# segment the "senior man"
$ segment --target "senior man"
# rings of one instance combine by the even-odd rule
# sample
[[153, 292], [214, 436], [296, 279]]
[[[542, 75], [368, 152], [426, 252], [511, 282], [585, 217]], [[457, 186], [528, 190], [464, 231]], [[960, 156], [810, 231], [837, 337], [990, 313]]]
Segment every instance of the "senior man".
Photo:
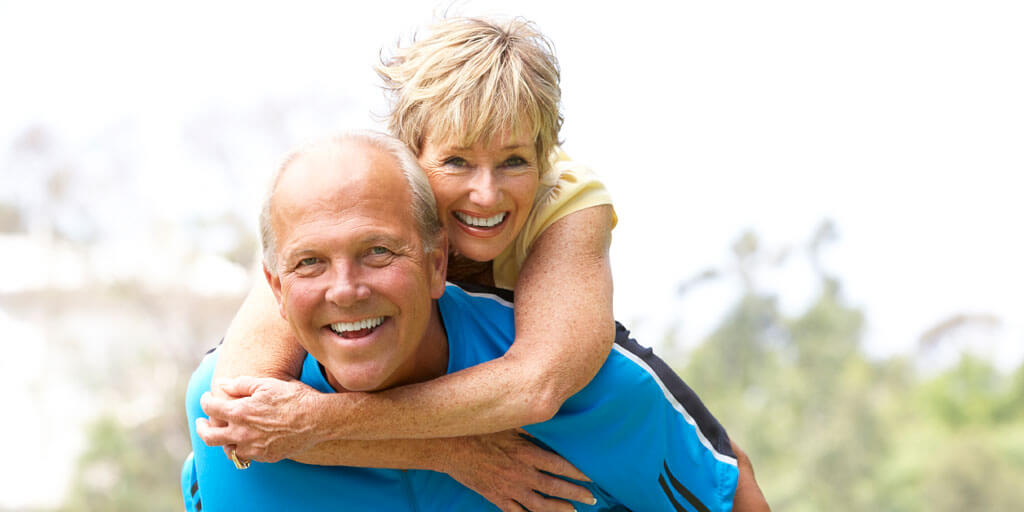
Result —
[[[400, 142], [382, 134], [359, 132], [320, 141], [292, 155], [279, 170], [261, 220], [264, 229], [265, 273], [282, 311], [308, 354], [301, 381], [322, 392], [375, 391], [431, 379], [501, 356], [515, 338], [511, 297], [501, 297], [496, 290], [472, 292], [445, 282], [446, 250], [431, 193], [413, 157]], [[615, 349], [592, 382], [566, 402], [552, 420], [524, 427], [533, 439], [567, 459], [593, 481], [575, 481], [590, 493], [574, 506], [579, 510], [732, 510], [738, 478], [754, 500], [737, 499], [737, 511], [748, 504], [767, 509], [746, 464], [738, 464], [725, 431], [667, 366], [618, 328]], [[185, 463], [181, 480], [187, 509], [196, 511], [309, 509], [449, 511], [491, 509], [492, 504], [444, 473], [421, 470], [407, 461], [394, 461], [393, 467], [411, 470], [306, 465], [287, 460], [271, 464], [235, 465], [199, 439], [195, 429], [204, 422], [198, 398], [209, 388], [217, 353], [213, 351], [193, 374], [186, 399], [194, 452]]]

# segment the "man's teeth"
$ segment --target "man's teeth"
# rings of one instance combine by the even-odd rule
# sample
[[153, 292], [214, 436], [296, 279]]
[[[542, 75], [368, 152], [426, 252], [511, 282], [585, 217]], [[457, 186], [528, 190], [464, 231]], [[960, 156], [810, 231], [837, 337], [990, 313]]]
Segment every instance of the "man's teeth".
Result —
[[357, 331], [374, 328], [378, 326], [384, 321], [384, 317], [378, 317], [352, 322], [331, 323], [330, 328], [336, 333], [341, 334], [347, 332]]
[[462, 222], [471, 226], [480, 227], [492, 227], [501, 223], [505, 218], [508, 212], [503, 212], [488, 218], [482, 218], [471, 216], [461, 212], [454, 212], [455, 216]]

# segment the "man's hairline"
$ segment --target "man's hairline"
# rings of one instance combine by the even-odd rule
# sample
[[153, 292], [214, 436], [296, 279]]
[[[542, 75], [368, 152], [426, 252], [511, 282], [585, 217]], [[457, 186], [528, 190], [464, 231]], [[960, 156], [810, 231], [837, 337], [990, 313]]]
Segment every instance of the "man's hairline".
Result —
[[[277, 252], [280, 248], [274, 221], [279, 215], [275, 214], [275, 198], [282, 177], [295, 163], [316, 149], [326, 144], [334, 144], [339, 147], [344, 142], [355, 141], [360, 142], [390, 157], [402, 176], [412, 200], [409, 206], [413, 218], [414, 230], [421, 243], [424, 253], [428, 253], [438, 248], [443, 242], [443, 229], [437, 216], [436, 202], [425, 173], [419, 165], [413, 152], [399, 139], [383, 133], [370, 130], [348, 130], [332, 136], [313, 140], [288, 153], [273, 175], [260, 212], [260, 237], [263, 269], [272, 276], [278, 276], [280, 263]], [[432, 239], [423, 233], [424, 225], [431, 221], [436, 231]], [[418, 214], [416, 206], [424, 203], [429, 211]], [[421, 219], [422, 214], [433, 218]], [[423, 183], [417, 184], [417, 179]]]

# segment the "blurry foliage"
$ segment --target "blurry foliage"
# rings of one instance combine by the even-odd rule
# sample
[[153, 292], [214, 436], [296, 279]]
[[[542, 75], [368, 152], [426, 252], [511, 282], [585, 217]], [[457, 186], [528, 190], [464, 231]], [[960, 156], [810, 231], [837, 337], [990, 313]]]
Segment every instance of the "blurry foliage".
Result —
[[746, 290], [715, 331], [694, 350], [686, 364], [677, 368], [753, 460], [758, 482], [775, 511], [890, 511], [1019, 510], [1024, 497], [1024, 365], [1011, 375], [999, 374], [989, 362], [964, 355], [958, 365], [931, 378], [921, 378], [908, 361], [900, 357], [879, 361], [866, 358], [860, 347], [864, 322], [863, 314], [842, 297], [840, 282], [822, 271], [817, 254], [825, 241], [836, 239], [835, 228], [826, 222], [808, 245], [812, 264], [820, 279], [820, 293], [806, 310], [792, 318], [779, 311], [775, 294], [755, 288], [758, 264], [770, 258], [757, 258], [759, 244], [754, 234], [745, 234], [735, 245], [736, 267]]
[[[150, 294], [135, 287], [111, 290], [100, 296], [120, 304], [120, 311], [126, 316], [145, 319], [142, 325], [118, 336], [120, 349], [104, 358], [105, 364], [96, 365], [77, 379], [84, 385], [90, 386], [105, 405], [88, 427], [85, 451], [78, 458], [72, 481], [61, 512], [110, 511], [181, 511], [183, 506], [179, 483], [181, 464], [191, 445], [185, 417], [183, 400], [188, 377], [208, 349], [216, 345], [241, 301], [242, 296], [198, 297], [170, 293]], [[132, 338], [159, 340], [154, 346], [134, 344], [134, 350], [127, 349]]]
[[[182, 464], [182, 443], [169, 443], [168, 440], [187, 440], [187, 433], [180, 415], [169, 413], [180, 409], [177, 399], [165, 407], [167, 415], [154, 418], [138, 425], [127, 426], [111, 414], [104, 414], [91, 425], [88, 433], [89, 447], [78, 459], [75, 477], [62, 511], [96, 511], [127, 512], [144, 510], [151, 511], [180, 511], [183, 505], [177, 478]], [[183, 389], [179, 396], [185, 395]]]

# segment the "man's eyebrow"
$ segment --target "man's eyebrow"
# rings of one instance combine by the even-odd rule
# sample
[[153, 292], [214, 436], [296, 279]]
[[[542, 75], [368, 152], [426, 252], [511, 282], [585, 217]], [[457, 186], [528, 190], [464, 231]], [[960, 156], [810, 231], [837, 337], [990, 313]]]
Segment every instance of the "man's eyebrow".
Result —
[[378, 244], [401, 245], [406, 246], [407, 242], [400, 238], [389, 234], [381, 233], [377, 233], [366, 236], [368, 237], [360, 239], [360, 243], [364, 245]]
[[286, 261], [291, 260], [309, 254], [314, 254], [316, 251], [313, 249], [308, 248], [300, 249], [289, 251], [284, 254], [282, 259]]

